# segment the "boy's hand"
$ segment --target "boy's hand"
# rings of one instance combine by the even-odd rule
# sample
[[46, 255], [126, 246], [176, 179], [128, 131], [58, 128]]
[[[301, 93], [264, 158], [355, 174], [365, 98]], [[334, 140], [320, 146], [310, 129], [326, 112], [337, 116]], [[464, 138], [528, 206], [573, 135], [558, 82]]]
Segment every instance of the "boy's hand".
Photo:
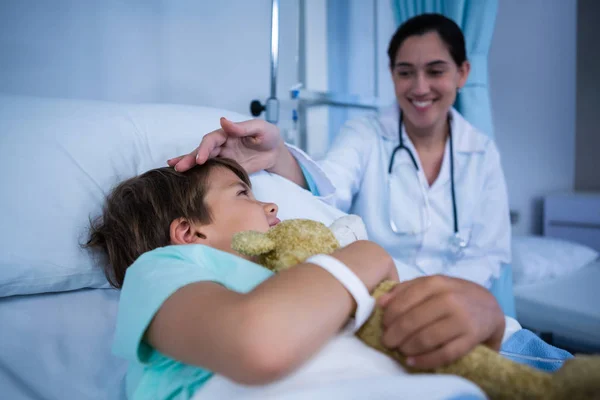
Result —
[[383, 323], [384, 327], [383, 343], [390, 348], [395, 348], [407, 357], [409, 365], [419, 368], [434, 368], [449, 364], [463, 356], [479, 344], [484, 344], [495, 350], [499, 350], [505, 326], [505, 319], [499, 306], [490, 292], [481, 286], [465, 280], [438, 275], [418, 278], [397, 285], [390, 292], [379, 299], [379, 303], [384, 309]]

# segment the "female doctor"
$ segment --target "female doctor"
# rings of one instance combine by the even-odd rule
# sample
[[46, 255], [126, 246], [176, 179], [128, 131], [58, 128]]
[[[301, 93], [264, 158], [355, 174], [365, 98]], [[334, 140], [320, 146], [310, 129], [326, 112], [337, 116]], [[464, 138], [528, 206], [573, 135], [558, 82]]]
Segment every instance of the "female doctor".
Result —
[[[406, 21], [393, 35], [388, 48], [389, 64], [397, 102], [377, 116], [356, 119], [347, 123], [336, 138], [324, 160], [317, 164], [300, 151], [284, 144], [277, 127], [262, 120], [253, 120], [237, 123], [221, 119], [222, 128], [206, 135], [198, 148], [187, 155], [169, 160], [170, 165], [181, 171], [214, 156], [230, 157], [238, 161], [251, 173], [263, 169], [281, 175], [318, 194], [341, 210], [361, 216], [365, 222], [370, 239], [380, 244], [396, 259], [412, 267], [416, 275], [442, 274], [475, 282], [489, 289], [501, 274], [502, 264], [510, 262], [510, 230], [507, 192], [498, 151], [493, 141], [471, 125], [452, 107], [458, 92], [467, 80], [471, 64], [467, 61], [463, 33], [453, 21], [439, 14], [424, 14]], [[402, 278], [407, 278], [407, 271], [400, 271]]]

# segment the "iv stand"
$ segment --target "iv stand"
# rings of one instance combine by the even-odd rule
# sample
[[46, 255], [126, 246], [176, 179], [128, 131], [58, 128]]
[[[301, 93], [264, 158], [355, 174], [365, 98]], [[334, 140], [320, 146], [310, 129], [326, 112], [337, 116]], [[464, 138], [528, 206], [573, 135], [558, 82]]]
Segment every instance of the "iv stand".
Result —
[[266, 100], [266, 104], [264, 105], [258, 100], [253, 100], [250, 105], [250, 111], [253, 116], [258, 117], [264, 110], [266, 113], [266, 121], [277, 125], [279, 114], [279, 102], [276, 96], [278, 63], [279, 53], [279, 0], [272, 0], [271, 33], [271, 39], [270, 60], [271, 68], [270, 97]]

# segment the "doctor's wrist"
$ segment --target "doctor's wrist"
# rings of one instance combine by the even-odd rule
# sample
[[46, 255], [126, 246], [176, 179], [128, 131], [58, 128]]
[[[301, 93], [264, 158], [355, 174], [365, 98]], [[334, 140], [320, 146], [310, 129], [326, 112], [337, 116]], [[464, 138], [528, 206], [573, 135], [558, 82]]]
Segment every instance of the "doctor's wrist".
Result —
[[295, 183], [304, 188], [308, 187], [306, 180], [298, 162], [286, 146], [283, 139], [274, 151], [275, 152], [273, 162], [269, 168], [265, 171], [279, 175]]

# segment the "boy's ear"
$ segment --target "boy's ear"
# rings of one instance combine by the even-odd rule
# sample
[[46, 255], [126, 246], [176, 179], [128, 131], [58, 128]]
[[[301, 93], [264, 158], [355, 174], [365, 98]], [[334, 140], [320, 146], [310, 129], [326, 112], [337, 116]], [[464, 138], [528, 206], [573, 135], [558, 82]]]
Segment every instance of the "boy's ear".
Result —
[[193, 244], [201, 244], [207, 242], [207, 237], [205, 233], [198, 224], [194, 224], [184, 218], [178, 218], [173, 220], [170, 226], [170, 240], [172, 245]]

